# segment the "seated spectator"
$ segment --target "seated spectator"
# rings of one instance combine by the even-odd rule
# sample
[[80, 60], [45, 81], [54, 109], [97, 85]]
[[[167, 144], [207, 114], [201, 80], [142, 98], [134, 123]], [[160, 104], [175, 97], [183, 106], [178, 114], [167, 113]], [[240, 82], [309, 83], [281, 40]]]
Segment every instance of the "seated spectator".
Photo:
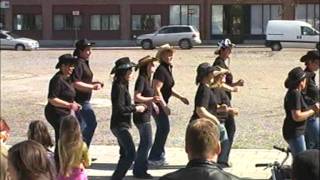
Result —
[[185, 142], [185, 149], [188, 156], [189, 162], [186, 167], [172, 173], [170, 173], [160, 178], [160, 180], [192, 180], [196, 179], [205, 180], [235, 180], [239, 178], [222, 170], [216, 162], [219, 154], [221, 150], [219, 139], [219, 128], [211, 121], [205, 118], [201, 118], [190, 122], [187, 128]]
[[48, 159], [46, 151], [42, 145], [35, 141], [31, 140], [26, 140], [15, 145], [10, 148], [8, 154], [8, 170], [11, 180], [56, 180], [56, 175], [54, 172], [52, 165]]
[[7, 161], [7, 152], [8, 154], [7, 148], [5, 144], [9, 136], [9, 133], [10, 129], [5, 120], [1, 119], [0, 122], [0, 180], [6, 180], [8, 179], [7, 166], [8, 166]]
[[54, 156], [54, 153], [49, 149], [54, 146], [53, 145], [52, 139], [49, 133], [48, 129], [46, 125], [43, 121], [35, 120], [37, 121], [33, 121], [29, 124], [28, 135], [28, 140], [33, 140], [43, 145], [44, 148], [46, 149], [48, 157], [54, 167], [56, 167]]
[[318, 149], [315, 149], [311, 150], [307, 150], [303, 152], [298, 153], [295, 157], [293, 163], [292, 167], [293, 175], [292, 179], [295, 180], [318, 180], [320, 179], [319, 172], [320, 172], [319, 165], [319, 160], [320, 162], [319, 156], [320, 152]]

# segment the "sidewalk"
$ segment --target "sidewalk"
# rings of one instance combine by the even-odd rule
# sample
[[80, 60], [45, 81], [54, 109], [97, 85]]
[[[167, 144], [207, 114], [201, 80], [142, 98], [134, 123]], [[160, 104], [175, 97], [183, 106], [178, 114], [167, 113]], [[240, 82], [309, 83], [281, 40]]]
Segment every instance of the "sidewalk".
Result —
[[[267, 179], [270, 177], [271, 173], [270, 169], [258, 168], [254, 167], [256, 163], [271, 163], [277, 160], [281, 162], [286, 155], [276, 150], [254, 149], [233, 149], [231, 153], [230, 157], [233, 167], [225, 170], [242, 178], [247, 179], [255, 179], [253, 180]], [[108, 146], [92, 145], [90, 148], [90, 152], [91, 156], [97, 159], [87, 171], [90, 180], [108, 180], [112, 174], [117, 164], [119, 157], [119, 150], [118, 146]], [[163, 175], [176, 170], [183, 167], [187, 164], [187, 156], [183, 148], [166, 148], [168, 154], [166, 155], [169, 165], [158, 169], [150, 169], [148, 172], [155, 177], [155, 180]], [[132, 176], [132, 169], [130, 169], [125, 180], [132, 180], [136, 179]], [[291, 158], [288, 159], [287, 164], [291, 163]]]

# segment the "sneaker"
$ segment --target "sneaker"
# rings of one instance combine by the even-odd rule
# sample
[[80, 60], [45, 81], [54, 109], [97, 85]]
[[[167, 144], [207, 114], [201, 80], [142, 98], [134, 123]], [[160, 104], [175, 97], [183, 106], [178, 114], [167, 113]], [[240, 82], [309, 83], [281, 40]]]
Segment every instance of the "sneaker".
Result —
[[147, 173], [142, 173], [144, 174], [134, 174], [134, 177], [140, 179], [153, 179], [153, 176]]
[[165, 160], [160, 160], [156, 161], [148, 160], [148, 165], [152, 167], [160, 167], [168, 165], [168, 162]]

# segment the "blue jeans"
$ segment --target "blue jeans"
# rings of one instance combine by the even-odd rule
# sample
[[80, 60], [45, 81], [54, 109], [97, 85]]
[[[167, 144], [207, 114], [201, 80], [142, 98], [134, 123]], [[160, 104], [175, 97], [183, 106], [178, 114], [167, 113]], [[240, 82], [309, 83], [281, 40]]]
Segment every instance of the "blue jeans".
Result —
[[117, 165], [116, 169], [113, 174], [111, 180], [120, 180], [124, 178], [128, 170], [131, 166], [133, 162], [135, 159], [136, 154], [135, 150], [135, 146], [131, 135], [128, 128], [123, 128], [119, 127], [121, 128], [115, 128], [111, 129], [112, 133], [117, 137], [118, 143], [120, 147], [120, 158]]
[[151, 123], [149, 122], [144, 122], [146, 123], [136, 124], [136, 125], [139, 131], [140, 137], [140, 143], [137, 151], [137, 155], [135, 161], [133, 169], [133, 174], [139, 175], [140, 174], [145, 174], [148, 169], [147, 162], [149, 151], [151, 149], [152, 143], [152, 132]]
[[153, 145], [150, 152], [149, 159], [149, 160], [154, 161], [165, 160], [165, 151], [164, 147], [167, 139], [168, 133], [169, 135], [170, 127], [169, 118], [162, 109], [163, 108], [159, 108], [160, 112], [159, 113], [155, 118], [155, 120], [157, 128]]
[[228, 163], [229, 149], [230, 143], [228, 139], [228, 135], [226, 130], [225, 125], [224, 123], [221, 123], [219, 127], [220, 131], [220, 139], [221, 147], [221, 151], [218, 157], [218, 163]]
[[87, 145], [89, 147], [91, 143], [93, 135], [97, 126], [97, 123], [95, 114], [93, 110], [89, 101], [84, 101], [86, 102], [81, 103], [82, 109], [81, 108], [80, 113], [77, 114], [78, 118], [79, 119], [82, 132], [83, 138]]
[[309, 118], [307, 121], [305, 134], [306, 138], [306, 143], [307, 149], [320, 149], [320, 140], [319, 142], [320, 136], [320, 121], [319, 117], [314, 117], [316, 116]]
[[291, 152], [291, 153], [293, 157], [297, 155], [298, 153], [306, 150], [306, 146], [305, 137], [304, 135], [299, 135], [301, 136], [297, 136], [297, 137], [286, 140], [289, 145]]

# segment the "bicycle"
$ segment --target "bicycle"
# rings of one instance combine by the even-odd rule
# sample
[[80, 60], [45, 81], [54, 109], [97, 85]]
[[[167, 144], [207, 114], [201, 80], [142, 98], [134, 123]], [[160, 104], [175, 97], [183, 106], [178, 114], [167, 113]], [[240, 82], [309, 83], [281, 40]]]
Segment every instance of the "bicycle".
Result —
[[285, 165], [284, 164], [287, 160], [289, 157], [290, 152], [291, 152], [289, 148], [283, 148], [275, 146], [273, 146], [273, 148], [282, 152], [286, 153], [286, 155], [280, 164], [277, 160], [273, 163], [259, 163], [254, 166], [257, 167], [265, 167], [265, 169], [269, 168], [273, 168], [271, 170], [272, 177], [271, 175], [270, 180], [291, 180], [292, 177], [291, 174], [292, 171], [291, 166]]

